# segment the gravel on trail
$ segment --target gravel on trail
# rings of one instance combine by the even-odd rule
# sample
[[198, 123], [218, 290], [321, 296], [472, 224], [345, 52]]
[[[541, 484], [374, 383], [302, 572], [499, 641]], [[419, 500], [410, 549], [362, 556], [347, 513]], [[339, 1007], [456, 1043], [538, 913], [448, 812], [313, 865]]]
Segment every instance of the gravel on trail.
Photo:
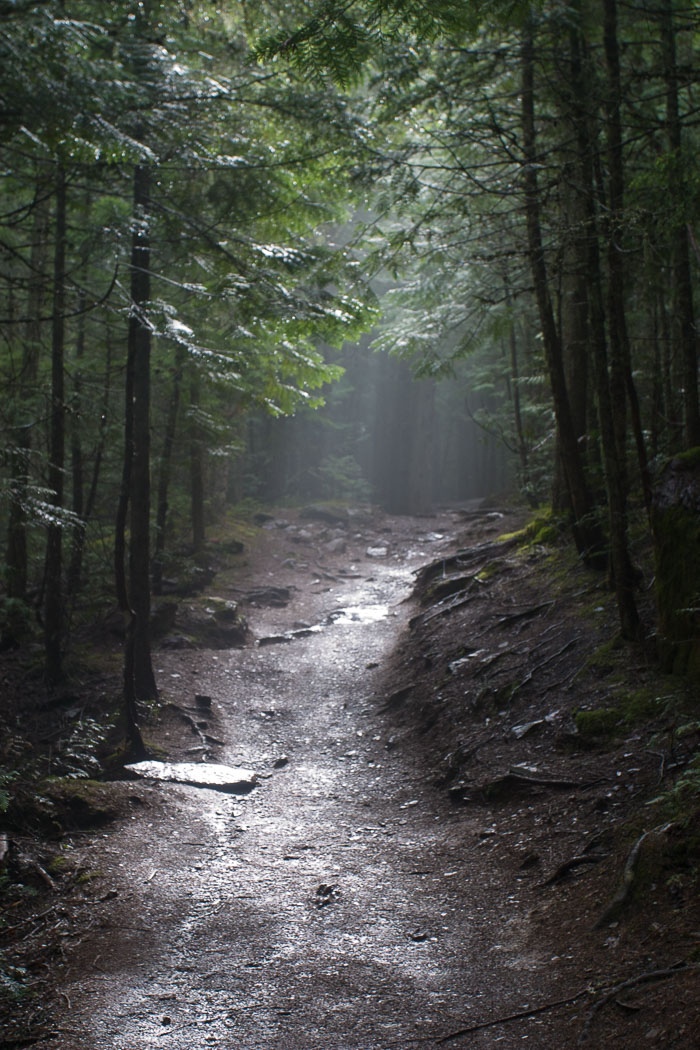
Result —
[[[206, 751], [161, 727], [160, 743], [174, 762], [201, 758], [255, 772], [255, 786], [243, 797], [181, 783], [133, 783], [132, 816], [114, 827], [73, 838], [67, 850], [96, 876], [89, 922], [78, 939], [66, 944], [58, 974], [60, 1016], [38, 1050], [187, 1050], [209, 1047], [249, 1050], [367, 1050], [446, 1045], [560, 1050], [574, 1043], [577, 996], [585, 986], [577, 974], [574, 957], [554, 963], [530, 936], [532, 925], [547, 920], [523, 908], [513, 872], [491, 863], [484, 847], [492, 833], [481, 812], [455, 806], [431, 782], [417, 746], [396, 739], [383, 694], [382, 670], [414, 610], [409, 600], [415, 569], [455, 547], [456, 517], [447, 515], [393, 523], [393, 535], [381, 534], [338, 554], [299, 547], [296, 559], [249, 572], [251, 584], [288, 584], [292, 600], [285, 606], [248, 610], [254, 635], [279, 642], [231, 650], [158, 651], [154, 659], [166, 701], [187, 713], [209, 745]], [[487, 1022], [466, 1041], [454, 1033]], [[523, 1018], [490, 1027], [493, 1020], [523, 1013]], [[566, 1003], [536, 1013], [539, 1005]]]

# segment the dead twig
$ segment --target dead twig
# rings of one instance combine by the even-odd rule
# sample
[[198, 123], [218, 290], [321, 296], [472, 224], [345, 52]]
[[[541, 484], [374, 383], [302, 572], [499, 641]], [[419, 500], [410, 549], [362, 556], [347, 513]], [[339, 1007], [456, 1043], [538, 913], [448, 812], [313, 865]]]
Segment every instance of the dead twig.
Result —
[[500, 1016], [491, 1020], [474, 1024], [436, 1039], [436, 1045], [442, 1045], [468, 1034], [491, 1027], [535, 1016], [556, 1008], [574, 1003], [589, 993], [589, 989], [587, 988], [572, 996], [544, 1004], [535, 1008], [523, 1010], [509, 1015]]
[[596, 1017], [607, 1004], [615, 1000], [620, 993], [634, 987], [645, 984], [664, 980], [692, 970], [697, 971], [700, 967], [696, 964], [688, 964], [682, 961], [670, 967], [645, 972], [633, 978], [628, 979], [616, 985], [592, 1006], [579, 1036], [577, 1044], [582, 1045], [588, 1038], [591, 1027]]

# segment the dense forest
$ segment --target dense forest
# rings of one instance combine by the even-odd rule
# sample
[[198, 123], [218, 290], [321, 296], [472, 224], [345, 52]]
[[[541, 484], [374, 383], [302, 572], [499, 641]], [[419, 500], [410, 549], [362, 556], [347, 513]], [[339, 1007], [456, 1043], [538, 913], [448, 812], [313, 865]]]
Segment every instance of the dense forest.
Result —
[[[168, 613], [164, 596], [202, 591], [247, 530], [285, 507], [348, 516], [351, 508], [417, 517], [489, 496], [495, 506], [514, 506], [615, 597], [615, 646], [693, 690], [700, 676], [700, 10], [694, 0], [271, 0], [0, 0], [0, 652], [12, 690], [0, 710], [0, 814], [8, 813], [15, 783], [32, 773], [20, 681], [49, 722], [103, 661], [114, 678], [121, 761], [149, 756], [140, 728], [162, 693], [153, 657], [154, 621]], [[87, 751], [107, 733], [86, 721]], [[92, 752], [77, 775], [100, 769]], [[526, 619], [548, 605], [532, 599]], [[688, 759], [697, 793], [697, 756]]]
[[697, 375], [700, 176], [697, 167], [699, 15], [693, 3], [578, 0], [490, 5], [386, 0], [320, 5], [181, 2], [67, 3], [2, 3], [2, 195], [0, 253], [2, 409], [2, 644], [7, 650], [43, 637], [45, 680], [51, 689], [64, 682], [72, 630], [102, 603], [116, 601], [126, 624], [124, 687], [127, 708], [157, 696], [149, 645], [150, 596], [161, 591], [172, 553], [185, 542], [193, 564], [206, 562], [207, 530], [234, 508], [310, 499], [375, 502], [399, 514], [515, 487], [532, 506], [549, 504], [585, 562], [609, 572], [625, 640], [642, 638], [629, 529], [648, 532], [656, 549], [659, 652], [667, 667], [697, 673], [699, 401]]
[[[698, 16], [693, 4], [592, 2], [468, 4], [377, 3], [300, 5], [118, 3], [106, 13], [87, 3], [2, 4], [2, 235], [3, 517], [2, 644], [19, 645], [42, 625], [47, 682], [60, 682], [72, 622], [111, 586], [133, 629], [135, 690], [146, 697], [156, 692], [148, 654], [149, 579], [157, 591], [170, 545], [189, 531], [194, 557], [205, 549], [207, 524], [240, 501], [300, 498], [374, 499], [395, 511], [413, 511], [515, 484], [534, 505], [548, 500], [568, 520], [581, 557], [609, 567], [625, 638], [640, 632], [628, 532], [641, 507], [650, 515], [663, 462], [700, 445], [697, 374], [698, 176], [696, 157]], [[663, 630], [687, 645], [694, 623], [692, 577], [679, 610], [662, 608]], [[696, 545], [693, 521], [656, 530], [660, 559], [679, 542]], [[666, 488], [686, 492], [686, 483], [666, 477]]]

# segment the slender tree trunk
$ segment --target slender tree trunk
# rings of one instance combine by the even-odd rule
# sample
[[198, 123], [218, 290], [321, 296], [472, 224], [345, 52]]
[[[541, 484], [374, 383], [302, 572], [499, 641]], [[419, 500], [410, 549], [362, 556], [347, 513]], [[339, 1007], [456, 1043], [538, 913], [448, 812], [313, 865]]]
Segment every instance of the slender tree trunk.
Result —
[[205, 545], [204, 474], [204, 440], [199, 416], [200, 404], [200, 379], [194, 365], [190, 383], [190, 476], [191, 518], [193, 549], [195, 557], [202, 553]]
[[[608, 310], [612, 351], [611, 356], [611, 383], [615, 404], [623, 404], [627, 393], [647, 516], [651, 515], [651, 486], [646, 446], [643, 432], [639, 402], [633, 376], [624, 294], [624, 269], [622, 249], [624, 218], [624, 177], [620, 105], [621, 99], [620, 67], [617, 28], [617, 0], [604, 0], [604, 44], [606, 59], [608, 86], [608, 96], [606, 102], [606, 119], [609, 184], [608, 231]], [[626, 453], [624, 413], [620, 413], [616, 433], [619, 460], [624, 464]]]
[[65, 169], [59, 165], [56, 176], [55, 207], [55, 232], [53, 278], [51, 398], [50, 441], [48, 483], [56, 519], [49, 526], [47, 532], [45, 608], [44, 613], [46, 676], [50, 686], [57, 686], [63, 678], [64, 615], [62, 579], [62, 525], [59, 518], [63, 509], [65, 432], [64, 364], [65, 322], [66, 201]]
[[561, 344], [555, 322], [549, 288], [541, 228], [539, 191], [538, 187], [534, 103], [533, 23], [528, 19], [523, 31], [521, 53], [521, 95], [523, 143], [523, 178], [529, 258], [558, 430], [559, 444], [572, 506], [574, 535], [579, 552], [588, 560], [598, 561], [603, 547], [603, 539], [595, 518], [595, 511], [586, 480], [570, 409], [565, 377]]
[[[695, 322], [688, 228], [684, 218], [672, 218], [671, 237], [673, 284], [673, 337], [679, 351], [683, 393], [684, 423], [685, 448], [700, 446], [700, 401], [698, 393], [698, 338]], [[670, 212], [683, 211], [688, 192], [684, 170], [682, 131], [678, 95], [678, 70], [676, 56], [673, 0], [661, 0], [661, 32], [666, 90], [666, 126], [670, 156]]]
[[570, 31], [571, 116], [579, 152], [580, 188], [585, 217], [584, 242], [586, 257], [586, 281], [589, 311], [589, 326], [610, 527], [610, 560], [622, 632], [626, 639], [636, 639], [639, 629], [639, 620], [634, 597], [634, 580], [628, 551], [627, 530], [627, 483], [624, 457], [626, 452], [622, 433], [615, 423], [625, 411], [625, 387], [618, 367], [612, 377], [609, 369], [597, 219], [595, 207], [595, 183], [593, 161], [595, 145], [590, 133], [590, 118], [582, 58], [584, 52], [580, 29], [575, 24]]
[[126, 732], [134, 757], [144, 757], [146, 751], [139, 728], [134, 676], [134, 615], [130, 602], [126, 564], [126, 531], [130, 499], [133, 462], [133, 348], [129, 340], [125, 373], [124, 448], [121, 480], [115, 525], [114, 562], [116, 598], [119, 608], [123, 615], [125, 635], [123, 673], [123, 691]]
[[106, 341], [105, 374], [97, 440], [93, 454], [93, 461], [89, 484], [82, 512], [84, 527], [75, 529], [73, 540], [67, 585], [67, 593], [74, 597], [80, 589], [82, 578], [82, 570], [87, 527], [92, 517], [96, 500], [107, 433], [107, 418], [111, 389], [111, 373], [112, 343], [108, 332]]
[[6, 557], [6, 576], [8, 597], [26, 600], [28, 580], [27, 507], [31, 468], [32, 430], [36, 416], [33, 403], [40, 355], [42, 327], [41, 317], [46, 277], [45, 273], [48, 238], [49, 209], [46, 201], [35, 203], [30, 261], [31, 269], [26, 308], [27, 323], [24, 327], [24, 342], [18, 392], [19, 409], [13, 421], [11, 463], [11, 496], [8, 515], [8, 535]]
[[129, 324], [129, 339], [133, 368], [133, 460], [131, 480], [131, 530], [129, 552], [130, 595], [132, 612], [134, 689], [139, 700], [156, 699], [158, 694], [152, 665], [150, 642], [150, 370], [151, 332], [142, 312], [150, 297], [150, 246], [148, 228], [148, 211], [150, 200], [150, 173], [147, 165], [137, 165], [134, 175], [134, 198], [136, 226], [133, 236], [131, 270], [131, 314]]
[[85, 346], [85, 315], [84, 310], [86, 298], [85, 292], [81, 291], [79, 298], [79, 313], [73, 373], [73, 392], [70, 433], [71, 439], [72, 507], [74, 514], [82, 523], [81, 527], [76, 526], [73, 534], [70, 563], [66, 583], [66, 596], [74, 596], [79, 589], [81, 553], [83, 548], [85, 527], [84, 512], [84, 462], [82, 440], [82, 389], [83, 383], [81, 370]]
[[521, 488], [529, 502], [535, 505], [536, 501], [531, 485], [527, 444], [525, 437], [522, 417], [517, 339], [513, 314], [513, 303], [508, 278], [504, 275], [505, 298], [511, 317], [509, 335], [508, 352], [510, 368], [510, 395], [513, 407], [513, 416], [516, 438], [517, 449], [520, 466], [520, 476]]
[[178, 350], [176, 356], [172, 387], [160, 461], [157, 497], [155, 541], [153, 559], [153, 592], [158, 595], [162, 593], [163, 558], [164, 553], [168, 512], [168, 499], [173, 453], [179, 409], [183, 366], [184, 362], [184, 351]]

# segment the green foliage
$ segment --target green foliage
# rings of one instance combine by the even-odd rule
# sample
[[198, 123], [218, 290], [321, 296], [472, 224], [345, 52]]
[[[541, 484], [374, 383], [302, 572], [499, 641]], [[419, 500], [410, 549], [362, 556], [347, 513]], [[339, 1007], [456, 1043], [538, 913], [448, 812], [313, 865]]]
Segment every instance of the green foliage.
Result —
[[349, 455], [331, 455], [324, 457], [315, 473], [321, 484], [324, 497], [334, 499], [360, 502], [369, 500], [369, 486], [356, 459]]
[[399, 37], [430, 41], [442, 36], [461, 37], [467, 29], [473, 30], [478, 23], [481, 4], [477, 2], [467, 4], [457, 0], [441, 0], [428, 4], [421, 0], [358, 0], [348, 3], [341, 0], [319, 0], [310, 18], [298, 28], [269, 35], [258, 44], [258, 53], [261, 59], [280, 57], [291, 62], [304, 75], [329, 76], [345, 86], [357, 78], [367, 59], [381, 51], [383, 45]]
[[17, 772], [13, 770], [8, 770], [0, 767], [0, 814], [6, 812], [11, 800], [11, 794], [9, 788], [10, 784], [17, 778]]

